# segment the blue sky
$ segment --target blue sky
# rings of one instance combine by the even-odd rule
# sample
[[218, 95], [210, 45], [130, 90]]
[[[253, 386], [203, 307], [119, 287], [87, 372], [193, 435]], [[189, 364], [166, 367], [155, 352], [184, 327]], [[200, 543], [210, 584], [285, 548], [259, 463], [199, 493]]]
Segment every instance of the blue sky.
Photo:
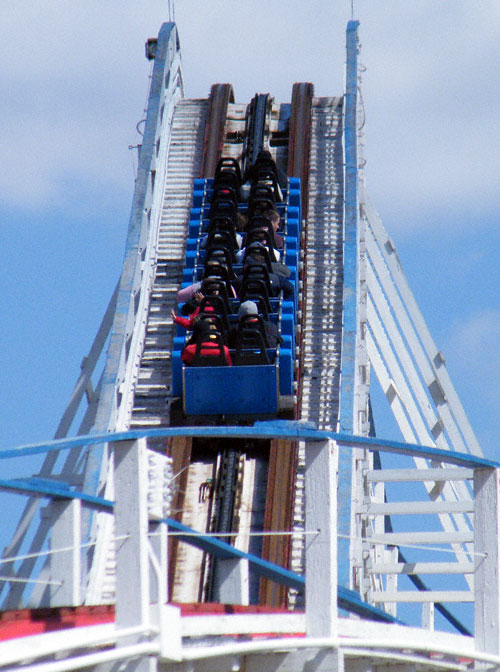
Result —
[[[3, 0], [0, 7], [1, 63], [0, 135], [4, 169], [0, 176], [0, 244], [3, 251], [1, 319], [2, 327], [0, 410], [3, 447], [51, 439], [120, 273], [133, 189], [136, 154], [127, 148], [140, 140], [134, 126], [143, 117], [151, 65], [144, 57], [143, 45], [169, 16], [165, 0], [69, 3], [65, 1]], [[394, 240], [412, 288], [486, 454], [500, 459], [497, 443], [497, 404], [500, 378], [499, 231], [499, 120], [500, 6], [493, 0], [438, 3], [424, 0], [404, 4], [397, 0], [356, 0], [354, 16], [360, 20], [361, 61], [366, 68], [362, 90], [366, 113], [365, 146], [367, 187], [387, 229]], [[282, 1], [176, 0], [175, 11], [180, 34], [187, 97], [207, 97], [212, 82], [232, 82], [237, 101], [246, 102], [257, 92], [270, 92], [279, 102], [289, 101], [294, 81], [313, 81], [317, 95], [339, 95], [343, 92], [345, 27], [351, 12], [351, 2], [287, 0], [285, 16]]]

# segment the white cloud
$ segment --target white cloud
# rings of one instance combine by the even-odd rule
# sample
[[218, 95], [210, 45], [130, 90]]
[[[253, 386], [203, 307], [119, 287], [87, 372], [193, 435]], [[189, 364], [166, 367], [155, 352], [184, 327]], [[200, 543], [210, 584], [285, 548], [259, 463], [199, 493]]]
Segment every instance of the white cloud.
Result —
[[132, 192], [133, 180], [128, 145], [140, 141], [134, 125], [142, 116], [146, 98], [150, 65], [145, 59], [143, 46], [146, 38], [157, 33], [165, 14], [164, 3], [151, 2], [149, 20], [144, 19], [147, 13], [141, 3], [125, 2], [118, 12], [116, 5], [88, 0], [84, 3], [68, 3], [63, 0], [41, 3], [30, 0], [4, 1], [0, 9], [3, 70], [0, 74], [0, 86], [5, 93], [0, 104], [0, 130], [5, 169], [0, 172], [0, 187], [4, 206], [31, 211], [52, 208], [55, 202], [64, 207], [68, 181], [87, 185], [89, 200], [94, 188]]
[[500, 144], [500, 128], [496, 112], [500, 96], [497, 68], [500, 57], [500, 10], [497, 2], [436, 3], [424, 1], [412, 3], [383, 3], [388, 10], [384, 21], [380, 20], [382, 12], [368, 9], [367, 3], [361, 3], [361, 16], [366, 10], [367, 20], [361, 24], [362, 60], [368, 67], [363, 83], [367, 119], [366, 130], [367, 184], [381, 212], [402, 213], [396, 225], [403, 228], [408, 213], [420, 213], [420, 222], [428, 221], [424, 214], [430, 209], [454, 210], [453, 226], [461, 227], [459, 212], [469, 209], [472, 202], [479, 202], [487, 209], [497, 208], [497, 187], [500, 177], [497, 149]]
[[490, 308], [485, 308], [461, 319], [453, 324], [447, 349], [456, 361], [460, 362], [460, 374], [476, 392], [481, 401], [492, 405], [496, 410], [500, 396], [500, 309]]
[[[500, 96], [497, 73], [500, 45], [499, 5], [495, 0], [436, 3], [430, 0], [412, 2], [356, 0], [355, 11], [360, 20], [361, 59], [368, 67], [363, 83], [367, 120], [366, 131], [367, 185], [381, 213], [398, 209], [403, 223], [407, 213], [452, 206], [459, 210], [475, 199], [495, 207], [499, 174], [496, 148], [500, 145], [500, 129], [496, 116]], [[120, 4], [90, 0], [79, 4], [60, 0], [43, 3], [33, 0], [3, 0], [0, 9], [3, 66], [0, 83], [5, 94], [0, 110], [1, 145], [9, 167], [0, 178], [4, 201], [15, 207], [45, 207], [60, 195], [67, 175], [121, 189], [131, 188], [127, 145], [138, 141], [133, 127], [140, 117], [146, 96], [148, 65], [142, 54], [145, 39], [156, 34], [168, 11], [163, 0], [123, 0]], [[214, 81], [233, 82], [238, 101], [246, 102], [257, 92], [271, 92], [279, 102], [289, 101], [294, 81], [313, 81], [317, 95], [340, 95], [343, 88], [346, 22], [349, 17], [350, 2], [288, 0], [285, 7], [279, 0], [232, 1], [176, 0], [176, 14], [182, 46], [187, 96], [205, 97]]]

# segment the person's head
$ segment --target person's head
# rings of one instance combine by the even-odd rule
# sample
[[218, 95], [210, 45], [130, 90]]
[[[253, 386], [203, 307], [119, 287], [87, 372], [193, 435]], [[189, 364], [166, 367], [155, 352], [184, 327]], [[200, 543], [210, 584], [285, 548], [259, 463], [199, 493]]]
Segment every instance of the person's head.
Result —
[[244, 214], [240, 212], [238, 212], [236, 218], [236, 227], [235, 227], [237, 231], [244, 231], [247, 225], [248, 221], [248, 217]]
[[238, 318], [240, 319], [248, 315], [258, 315], [258, 308], [256, 303], [250, 300], [248, 300], [241, 303], [238, 312]]
[[209, 338], [210, 332], [210, 327], [209, 323], [205, 319], [200, 319], [198, 315], [193, 322], [193, 331], [191, 336], [187, 342], [188, 344], [195, 343], [199, 340], [203, 341]]
[[281, 221], [279, 213], [275, 210], [271, 209], [267, 209], [262, 215], [267, 218], [271, 223], [274, 232], [277, 232], [279, 230]]
[[210, 311], [206, 313], [200, 313], [193, 322], [193, 333], [196, 337], [196, 339], [200, 338], [205, 339], [213, 336], [216, 337], [220, 332], [220, 323], [218, 318], [214, 313]]

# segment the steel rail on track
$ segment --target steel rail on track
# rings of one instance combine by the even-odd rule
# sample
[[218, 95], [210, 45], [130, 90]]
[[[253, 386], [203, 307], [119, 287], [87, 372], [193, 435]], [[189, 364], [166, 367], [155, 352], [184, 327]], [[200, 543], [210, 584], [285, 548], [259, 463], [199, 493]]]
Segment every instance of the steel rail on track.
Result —
[[217, 164], [223, 153], [224, 135], [228, 107], [229, 103], [234, 103], [234, 94], [232, 84], [212, 84], [209, 100], [206, 126], [205, 130], [203, 156], [202, 165], [200, 173], [200, 177], [205, 178], [214, 176]]
[[[298, 484], [297, 474], [298, 454], [298, 443], [275, 439], [270, 442], [267, 495], [264, 530], [292, 530], [294, 522], [294, 513]], [[313, 85], [308, 83], [295, 83], [292, 90], [288, 136], [288, 148], [286, 172], [288, 177], [299, 177], [301, 181], [301, 209], [303, 213], [307, 212], [307, 201], [311, 134], [311, 124]], [[282, 566], [291, 567], [292, 559], [292, 537], [264, 537], [262, 547], [262, 556]], [[259, 603], [278, 606], [290, 603], [289, 593], [284, 587], [263, 579], [260, 584]], [[299, 355], [295, 355], [296, 361], [297, 400], [294, 411], [296, 419], [300, 414], [302, 363], [302, 339], [303, 329], [301, 328], [296, 341]], [[304, 265], [301, 271], [299, 265], [300, 278], [302, 286], [298, 299], [298, 315], [304, 315], [304, 293], [307, 289]], [[307, 219], [301, 226], [300, 253], [302, 255], [307, 234]], [[300, 591], [301, 587], [294, 587]]]

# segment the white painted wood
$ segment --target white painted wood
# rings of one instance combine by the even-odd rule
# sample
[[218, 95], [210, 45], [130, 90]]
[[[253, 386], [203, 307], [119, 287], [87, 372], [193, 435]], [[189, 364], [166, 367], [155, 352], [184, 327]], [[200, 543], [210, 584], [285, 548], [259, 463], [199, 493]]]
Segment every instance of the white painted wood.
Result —
[[249, 605], [249, 571], [248, 560], [244, 559], [219, 559], [217, 563], [216, 580], [217, 601], [223, 604], [232, 604]]
[[[370, 294], [368, 304], [368, 322], [374, 336], [376, 346], [380, 351], [389, 371], [390, 379], [394, 381], [393, 389], [400, 398], [406, 414], [406, 420], [411, 423], [415, 436], [414, 440], [425, 445], [434, 445], [443, 449], [450, 449], [450, 445], [443, 432], [434, 432], [436, 424], [441, 422], [432, 407], [432, 400], [416, 374], [412, 362], [400, 337], [399, 332], [394, 322], [394, 312], [390, 310], [384, 297], [377, 294], [375, 299]], [[470, 494], [467, 489], [460, 485], [456, 485], [457, 496], [448, 489], [444, 495], [446, 499], [470, 499]], [[455, 516], [454, 521], [459, 528], [468, 524], [461, 516]], [[405, 440], [412, 441], [411, 437], [404, 433], [405, 427], [400, 424]], [[426, 462], [414, 460], [419, 468]], [[395, 394], [389, 390], [386, 393], [389, 399]], [[377, 301], [376, 310], [373, 300]], [[444, 518], [440, 521], [445, 525]], [[377, 376], [380, 367], [376, 369]], [[382, 311], [379, 316], [378, 310]]]
[[168, 570], [168, 545], [167, 524], [154, 521], [149, 523], [149, 541], [148, 554], [150, 562], [150, 604], [155, 604], [164, 605], [168, 600], [168, 588], [167, 584]]
[[460, 468], [452, 468], [433, 469], [431, 468], [421, 470], [411, 469], [394, 469], [376, 470], [368, 472], [366, 476], [369, 482], [418, 482], [460, 480], [469, 480], [473, 478], [474, 472], [472, 469]]
[[159, 641], [160, 647], [159, 658], [159, 662], [170, 661], [180, 661], [182, 658], [182, 640], [181, 611], [179, 607], [163, 604], [156, 605], [152, 606], [151, 613], [151, 622], [157, 624], [159, 631]]
[[382, 358], [377, 345], [370, 331], [367, 328], [366, 340], [367, 350], [371, 365], [371, 367], [374, 371], [382, 389], [384, 392], [395, 419], [405, 440], [409, 442], [416, 442], [416, 436], [408, 419], [406, 410], [399, 396], [396, 392], [395, 386], [391, 378], [387, 368]]
[[[436, 416], [429, 415], [429, 404], [421, 389], [418, 399], [421, 403], [420, 408], [409, 388], [404, 374], [387, 336], [385, 328], [374, 309], [370, 299], [368, 306], [370, 327], [373, 331], [375, 340], [372, 344], [367, 337], [367, 342], [371, 357], [377, 348], [382, 355], [374, 361], [374, 367], [377, 377], [382, 372], [382, 380], [389, 378], [390, 382], [390, 388], [386, 393], [390, 402], [394, 397], [400, 399], [404, 415], [403, 419], [400, 412], [396, 417], [405, 441], [420, 443], [424, 445], [435, 445], [445, 450], [450, 448], [444, 436], [440, 434], [435, 439], [431, 428]], [[467, 488], [460, 484], [455, 484], [452, 489], [447, 485], [442, 493], [444, 498], [453, 501], [457, 499], [464, 500], [471, 499], [471, 494]], [[469, 525], [463, 516], [458, 515], [453, 517], [456, 526], [460, 528]], [[428, 467], [426, 461], [419, 458], [414, 458], [415, 463], [419, 469]], [[445, 516], [441, 516], [440, 520], [444, 527], [454, 524], [447, 521]], [[393, 410], [400, 411], [398, 407], [391, 403]], [[386, 319], [393, 319], [390, 315]]]
[[[208, 525], [208, 518], [210, 510], [210, 499], [209, 495], [200, 502], [200, 486], [213, 476], [213, 465], [205, 462], [192, 462], [188, 469], [182, 517], [182, 523], [194, 530], [206, 530]], [[177, 552], [176, 570], [172, 590], [171, 600], [182, 603], [197, 602], [200, 586], [203, 550], [187, 544], [182, 543], [178, 545]]]
[[149, 309], [138, 373], [135, 385], [134, 404], [129, 422], [132, 427], [154, 427], [168, 424], [170, 405], [172, 401], [172, 382], [171, 355], [175, 331], [170, 314], [171, 309], [177, 310], [177, 292], [181, 285], [189, 218], [192, 196], [193, 179], [199, 175], [203, 149], [203, 130], [206, 122], [207, 100], [181, 100], [176, 106], [169, 130], [169, 136], [163, 134], [168, 151], [165, 178], [162, 183], [157, 174], [155, 185], [156, 197], [163, 201], [158, 209], [157, 239], [152, 241], [156, 257], [154, 278], [149, 294]]
[[439, 562], [426, 562], [388, 563], [377, 563], [372, 565], [368, 571], [375, 573], [388, 574], [415, 574], [419, 575], [424, 574], [473, 574], [475, 570], [475, 563]]
[[[79, 606], [80, 602], [81, 544], [81, 501], [77, 499], [71, 500], [56, 500], [51, 502], [50, 507], [53, 517], [53, 522], [50, 546], [52, 552], [50, 556], [50, 582], [62, 582], [61, 586], [50, 585], [50, 606]], [[57, 549], [69, 549], [62, 552]]]
[[474, 510], [474, 502], [472, 501], [459, 501], [455, 502], [443, 501], [417, 501], [399, 502], [377, 503], [371, 503], [359, 506], [359, 512], [369, 515], [379, 516], [388, 515], [415, 515], [458, 512], [467, 512], [472, 513]]
[[[435, 444], [442, 449], [449, 449], [450, 445], [441, 430], [436, 431], [436, 427], [443, 428], [444, 424], [440, 416], [432, 409], [427, 387], [422, 381], [421, 372], [416, 371], [412, 359], [400, 334], [400, 327], [405, 338], [409, 338], [407, 333], [412, 327], [406, 323], [406, 314], [402, 306], [395, 306], [392, 302], [390, 310], [381, 287], [379, 292], [374, 292], [368, 305], [369, 324], [374, 330], [379, 343], [389, 364], [391, 375], [396, 379], [398, 394], [401, 396], [409, 417], [414, 425], [419, 441], [425, 444]], [[452, 431], [455, 425], [448, 422], [446, 426], [449, 438], [455, 443], [451, 446], [456, 450], [466, 450], [460, 436]], [[455, 486], [457, 494], [453, 494], [448, 487], [444, 494], [446, 499], [455, 498], [470, 499], [470, 492], [460, 484]], [[460, 529], [467, 527], [469, 523], [461, 516], [454, 516], [455, 525]], [[403, 320], [403, 327], [396, 326], [396, 318]], [[372, 300], [376, 303], [377, 312], [380, 313], [380, 320], [375, 312]], [[376, 282], [373, 275], [368, 274], [372, 279], [372, 287]], [[441, 522], [446, 528], [446, 520], [442, 517]], [[441, 402], [437, 406], [443, 408]]]
[[243, 473], [241, 497], [241, 504], [239, 510], [239, 523], [238, 534], [233, 541], [236, 548], [245, 552], [249, 552], [249, 548], [254, 494], [254, 490], [256, 479], [256, 460], [247, 456], [243, 456], [240, 460], [242, 467]]
[[265, 671], [280, 672], [329, 672], [344, 672], [343, 654], [337, 650], [325, 648], [320, 649], [310, 648], [312, 649], [290, 651], [268, 652], [260, 654], [250, 654], [241, 659], [231, 668], [212, 670], [212, 672], [235, 672], [236, 667], [247, 672], [261, 672]]
[[[385, 591], [393, 592], [398, 590], [399, 576], [397, 573], [390, 573], [385, 576]], [[384, 549], [384, 553], [383, 555], [387, 563], [396, 564], [398, 557], [399, 549], [395, 547], [392, 547], [388, 549]], [[394, 617], [397, 617], [397, 603], [384, 603], [382, 608]], [[376, 590], [384, 590], [382, 578], [380, 573], [379, 579], [381, 587]], [[368, 575], [371, 575], [368, 570]]]
[[474, 538], [473, 531], [465, 532], [412, 532], [388, 533], [381, 535], [374, 535], [366, 540], [372, 543], [381, 543], [389, 545], [416, 545], [448, 544], [454, 542], [472, 542]]
[[115, 648], [95, 649], [87, 649], [85, 653], [77, 652], [62, 659], [58, 659], [47, 662], [41, 662], [31, 665], [23, 665], [23, 672], [66, 672], [86, 670], [90, 672], [109, 672], [118, 669], [122, 672], [155, 672], [157, 668], [157, 657], [159, 653], [158, 645], [147, 642]]
[[[408, 421], [412, 427], [412, 431], [421, 443], [425, 445], [435, 445], [434, 439], [423, 418], [421, 406], [418, 401], [425, 405], [427, 402], [424, 394], [420, 395], [420, 399], [416, 399], [409, 385], [407, 378], [387, 333], [383, 319], [378, 313], [370, 293], [368, 298], [367, 307], [368, 325], [375, 344], [387, 368], [392, 385], [388, 390], [384, 390], [389, 398], [393, 395], [399, 397], [405, 410]], [[388, 308], [386, 320], [393, 319]]]
[[[152, 619], [157, 615], [161, 626], [161, 605], [157, 605], [159, 598], [163, 600], [166, 595], [166, 578], [153, 583], [156, 589], [156, 609], [151, 611], [151, 594], [150, 555], [152, 549], [148, 540], [148, 460], [146, 439], [140, 439], [136, 441], [124, 441], [113, 444], [113, 454], [115, 497], [114, 516], [117, 539], [116, 548], [116, 590], [115, 621], [117, 630], [133, 627], [145, 628], [152, 624]], [[140, 656], [134, 661], [128, 660], [123, 668], [124, 672], [154, 672], [157, 668], [157, 656]], [[120, 646], [139, 646], [139, 638], [133, 635], [120, 641]]]
[[351, 642], [361, 645], [362, 640], [369, 639], [377, 643], [377, 647], [387, 647], [394, 650], [400, 642], [405, 642], [403, 646], [422, 650], [426, 645], [430, 650], [441, 651], [447, 649], [463, 656], [474, 651], [474, 643], [473, 638], [460, 635], [455, 632], [438, 631], [425, 633], [425, 640], [421, 628], [397, 625], [385, 624], [373, 621], [363, 621], [363, 630], [361, 634], [359, 620], [346, 618], [339, 618], [339, 634], [345, 646], [350, 646]]
[[[90, 552], [85, 553], [84, 559], [91, 567], [89, 579], [84, 598], [85, 604], [110, 604], [115, 601], [116, 591], [115, 579], [116, 569], [115, 517], [107, 512], [97, 512], [94, 517], [95, 533], [97, 541]], [[114, 471], [110, 467], [104, 493], [106, 498], [114, 499]], [[88, 575], [88, 567], [82, 567], [82, 575]], [[111, 448], [107, 445], [105, 451], [107, 455]], [[110, 464], [113, 464], [111, 456]]]
[[[384, 522], [382, 518], [371, 519], [366, 516], [356, 515], [359, 503], [371, 498], [382, 502], [384, 498], [384, 483], [377, 484], [373, 487], [368, 485], [364, 476], [365, 471], [373, 466], [373, 455], [366, 455], [365, 451], [356, 451], [357, 455], [353, 460], [354, 467], [352, 480], [353, 484], [352, 500], [355, 525], [350, 544], [350, 551], [353, 575], [353, 588], [358, 591], [362, 598], [366, 600], [366, 594], [369, 589], [382, 589], [381, 585], [371, 585], [377, 583], [377, 578], [372, 576], [367, 581], [366, 574], [366, 562], [365, 558], [366, 550], [366, 545], [363, 539], [374, 532], [384, 532]], [[376, 546], [371, 549], [376, 558], [378, 552], [383, 553], [383, 547]]]
[[[467, 453], [467, 448], [454, 420], [450, 414], [448, 406], [430, 363], [423, 351], [412, 323], [395, 285], [368, 226], [367, 231], [367, 247], [373, 268], [369, 265], [368, 281], [373, 299], [387, 329], [389, 337], [401, 363], [406, 376], [423, 412], [429, 429], [436, 428], [433, 434], [437, 440], [442, 433], [445, 426], [452, 444], [456, 449]], [[428, 404], [432, 398], [435, 409]], [[439, 396], [435, 395], [435, 390], [439, 390]], [[375, 268], [377, 275], [373, 274]]]
[[228, 615], [219, 614], [193, 615], [182, 619], [182, 637], [206, 635], [225, 635], [237, 632], [243, 634], [251, 634], [268, 632], [279, 633], [295, 632], [300, 633], [305, 633], [305, 613], [289, 613], [236, 614]]
[[148, 548], [147, 481], [147, 460], [146, 441], [141, 439], [137, 441], [126, 441], [114, 444], [115, 512], [115, 532], [117, 537], [116, 552], [116, 624], [118, 629], [149, 624], [150, 585]]
[[499, 509], [500, 473], [499, 469], [477, 469], [475, 472], [474, 485], [476, 509], [475, 516], [475, 547], [476, 553], [485, 555], [476, 558], [475, 589], [476, 596], [475, 605], [475, 641], [477, 650], [496, 654], [500, 653], [500, 513]]
[[342, 329], [343, 265], [343, 117], [343, 100], [338, 98], [313, 99], [309, 176], [309, 181], [307, 223], [307, 253], [304, 264], [304, 276], [308, 291], [304, 292], [302, 354], [303, 360], [302, 400], [301, 415], [302, 419], [315, 422], [318, 428], [336, 430], [338, 419], [340, 365]]
[[308, 636], [321, 637], [332, 637], [336, 634], [338, 614], [337, 605], [337, 491], [336, 475], [338, 459], [338, 450], [333, 441], [306, 443], [306, 466], [305, 485], [306, 507], [306, 529], [310, 531], [318, 531], [318, 535], [307, 537], [305, 558], [306, 566], [306, 630]]
[[427, 630], [434, 630], [435, 616], [435, 607], [433, 602], [422, 603], [422, 627]]
[[[406, 315], [403, 311], [398, 313], [391, 302], [391, 298], [386, 296], [378, 282], [372, 266], [368, 264], [367, 278], [370, 291], [370, 300], [367, 314], [370, 327], [374, 320], [375, 310], [387, 336], [392, 351], [399, 365], [401, 375], [404, 377], [406, 388], [411, 395], [421, 415], [427, 430], [432, 436], [432, 429], [438, 421], [437, 409], [433, 408], [429, 400], [429, 394], [420, 374], [416, 369], [402, 334], [406, 334], [411, 326], [405, 319]], [[435, 440], [442, 439], [444, 444], [444, 436], [440, 435], [434, 436]], [[396, 320], [400, 321], [399, 325]]]
[[446, 370], [443, 357], [436, 347], [426, 325], [405, 277], [394, 246], [390, 240], [376, 211], [366, 191], [363, 196], [363, 210], [387, 265], [396, 284], [405, 306], [414, 324], [419, 340], [422, 344], [444, 391], [447, 402], [453, 415], [457, 420], [461, 432], [465, 438], [470, 453], [481, 456], [482, 452], [476, 438]]
[[[410, 413], [401, 400], [401, 393], [390, 376], [395, 376], [403, 391], [407, 385], [399, 372], [399, 366], [392, 354], [391, 348], [382, 325], [376, 317], [370, 326], [376, 325], [378, 332], [377, 338], [384, 348], [380, 349], [378, 343], [373, 340], [369, 331], [367, 339], [367, 344], [372, 365], [383, 389], [387, 391], [387, 397], [405, 441], [430, 445], [434, 445], [434, 441], [425, 427], [419, 420], [420, 416], [410, 396], [405, 396], [405, 403], [410, 404]], [[431, 481], [424, 484], [431, 500], [436, 501], [442, 499], [446, 501], [471, 501], [471, 495], [467, 484], [459, 481], [451, 483], [439, 482], [437, 488]], [[458, 529], [471, 530], [472, 520], [467, 520], [462, 514], [456, 514], [452, 517], [445, 513], [439, 513], [439, 518], [444, 530], [451, 531]], [[471, 548], [464, 549], [461, 545], [454, 544], [453, 549], [459, 562], [469, 562]], [[414, 458], [414, 462], [418, 470], [426, 470], [429, 466], [426, 460], [419, 458]], [[382, 349], [390, 364], [390, 373], [381, 354]], [[472, 577], [468, 574], [464, 576], [472, 589]], [[416, 416], [419, 421], [416, 428], [412, 425]]]
[[370, 593], [370, 600], [376, 603], [384, 602], [413, 603], [427, 602], [440, 603], [452, 602], [457, 603], [467, 603], [474, 602], [474, 593], [467, 591], [402, 591], [392, 592], [384, 591], [375, 593], [375, 592]]
[[[374, 340], [367, 338], [367, 344], [375, 371], [386, 393], [405, 440], [420, 443], [424, 445], [436, 445], [443, 449], [450, 449], [443, 435], [434, 438], [431, 431], [424, 421], [425, 414], [429, 412], [429, 406], [424, 394], [420, 394], [419, 399], [423, 407], [419, 408], [413, 395], [409, 388], [404, 374], [387, 336], [385, 327], [380, 320], [374, 308], [371, 300], [368, 301], [368, 311], [370, 328], [373, 332]], [[446, 499], [471, 499], [470, 494], [466, 488], [456, 484], [457, 496], [448, 486], [443, 494]], [[418, 468], [427, 468], [426, 461], [415, 457], [415, 463]], [[467, 526], [467, 522], [460, 517], [454, 517], [458, 528]], [[432, 426], [435, 417], [431, 416], [428, 424]], [[442, 525], [447, 526], [445, 518], [441, 517]], [[373, 356], [378, 350], [381, 355]], [[396, 402], [399, 398], [401, 406]]]

